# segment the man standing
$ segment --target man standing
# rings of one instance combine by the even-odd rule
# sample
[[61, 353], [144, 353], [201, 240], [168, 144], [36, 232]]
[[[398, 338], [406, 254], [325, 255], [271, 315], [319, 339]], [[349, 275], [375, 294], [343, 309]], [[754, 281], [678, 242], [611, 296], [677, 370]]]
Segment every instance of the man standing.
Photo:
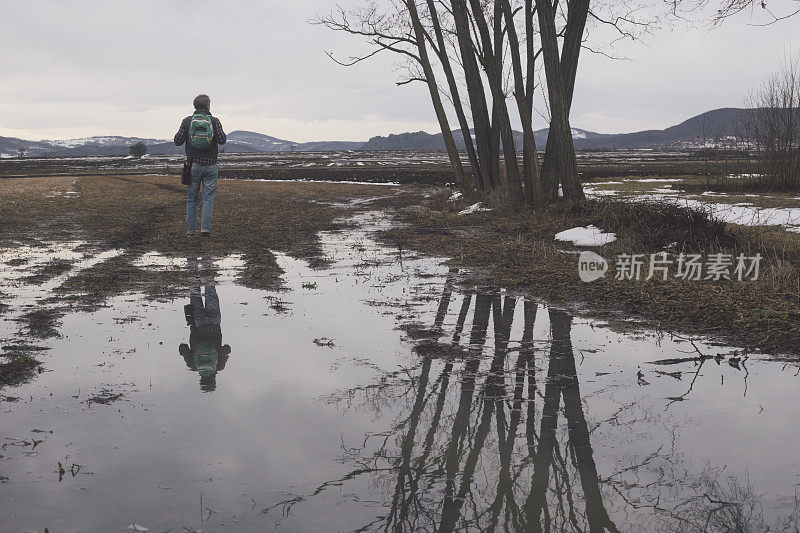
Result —
[[210, 99], [205, 93], [194, 98], [194, 114], [183, 119], [179, 129], [174, 138], [175, 145], [179, 146], [185, 143], [186, 156], [191, 162], [191, 183], [188, 187], [187, 202], [187, 236], [195, 235], [197, 223], [198, 199], [202, 183], [203, 201], [200, 236], [210, 237], [213, 211], [213, 203], [217, 188], [218, 174], [217, 158], [218, 154], [218, 146], [226, 143], [226, 135], [219, 120], [210, 114]]

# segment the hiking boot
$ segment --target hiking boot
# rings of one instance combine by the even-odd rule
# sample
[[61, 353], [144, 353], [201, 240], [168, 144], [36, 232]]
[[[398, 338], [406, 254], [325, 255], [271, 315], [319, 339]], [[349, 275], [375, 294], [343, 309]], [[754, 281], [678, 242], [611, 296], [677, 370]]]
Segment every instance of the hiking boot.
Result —
[[187, 231], [185, 235], [187, 237], [194, 237], [196, 233]]
[[201, 237], [211, 237], [211, 232], [209, 231], [201, 231], [200, 234]]

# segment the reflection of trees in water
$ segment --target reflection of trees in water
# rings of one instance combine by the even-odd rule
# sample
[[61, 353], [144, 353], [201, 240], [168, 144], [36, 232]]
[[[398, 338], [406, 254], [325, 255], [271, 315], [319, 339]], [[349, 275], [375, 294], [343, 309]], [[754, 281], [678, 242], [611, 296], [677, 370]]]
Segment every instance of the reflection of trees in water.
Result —
[[[449, 531], [465, 529], [531, 531], [615, 531], [619, 528], [676, 531], [763, 530], [758, 504], [750, 487], [710, 467], [692, 474], [689, 463], [676, 452], [675, 435], [669, 451], [660, 447], [646, 455], [634, 453], [612, 463], [616, 471], [600, 476], [591, 443], [624, 449], [636, 435], [630, 427], [642, 422], [652, 432], [655, 415], [635, 404], [622, 405], [610, 419], [589, 425], [584, 409], [571, 339], [572, 317], [562, 311], [548, 310], [551, 338], [547, 345], [533, 341], [538, 307], [534, 301], [516, 298], [493, 289], [464, 294], [452, 334], [452, 344], [460, 344], [470, 310], [473, 314], [466, 357], [437, 360], [426, 356], [414, 371], [388, 373], [372, 385], [350, 391], [339, 398], [356, 408], [360, 398], [377, 410], [392, 404], [403, 406], [389, 432], [367, 435], [359, 448], [346, 448], [342, 460], [352, 468], [346, 476], [321, 484], [311, 496], [300, 496], [264, 510], [289, 512], [293, 506], [330, 489], [369, 475], [372, 486], [370, 499], [384, 501], [387, 511], [362, 528], [401, 531]], [[452, 286], [448, 281], [433, 325], [441, 329], [451, 304]], [[510, 347], [512, 322], [520, 303], [523, 323], [521, 340]], [[491, 357], [485, 355], [490, 319], [494, 336]]]

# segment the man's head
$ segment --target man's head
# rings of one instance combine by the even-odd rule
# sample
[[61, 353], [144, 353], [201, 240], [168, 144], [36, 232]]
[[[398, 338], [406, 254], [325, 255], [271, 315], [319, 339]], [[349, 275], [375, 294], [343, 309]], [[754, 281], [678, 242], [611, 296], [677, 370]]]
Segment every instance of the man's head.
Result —
[[204, 94], [200, 94], [195, 98], [193, 103], [195, 109], [202, 110], [210, 111], [210, 97]]

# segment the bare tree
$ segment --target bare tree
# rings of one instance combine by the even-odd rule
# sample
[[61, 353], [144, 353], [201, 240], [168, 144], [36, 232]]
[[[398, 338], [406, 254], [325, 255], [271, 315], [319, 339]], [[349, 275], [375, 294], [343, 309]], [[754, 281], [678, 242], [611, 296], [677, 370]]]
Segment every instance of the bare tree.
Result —
[[749, 111], [745, 116], [744, 133], [755, 145], [760, 169], [757, 181], [760, 186], [769, 190], [784, 191], [800, 191], [800, 57], [789, 56], [784, 62], [780, 71], [749, 97], [747, 106]]
[[771, 5], [774, 3], [767, 0], [723, 0], [720, 1], [713, 19], [715, 23], [719, 23], [730, 17], [746, 11], [752, 12], [759, 9], [764, 11], [768, 17], [766, 22], [758, 25], [770, 25], [794, 16], [800, 14], [800, 0], [793, 0], [784, 3], [790, 4], [786, 8], [776, 12], [771, 9]]

